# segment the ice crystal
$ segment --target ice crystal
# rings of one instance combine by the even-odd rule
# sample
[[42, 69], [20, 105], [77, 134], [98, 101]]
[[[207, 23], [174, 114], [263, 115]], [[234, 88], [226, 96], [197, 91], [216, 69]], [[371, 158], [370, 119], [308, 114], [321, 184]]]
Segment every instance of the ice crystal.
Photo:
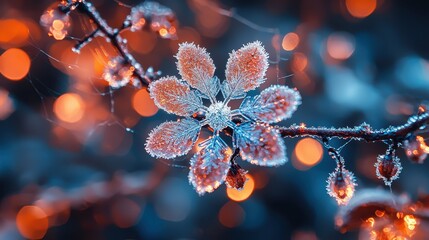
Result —
[[[151, 96], [158, 107], [170, 113], [185, 117], [190, 117], [197, 113], [202, 117], [199, 121], [189, 118], [179, 122], [168, 122], [160, 125], [149, 135], [146, 145], [146, 149], [153, 157], [172, 158], [186, 154], [191, 148], [197, 139], [201, 127], [208, 126], [213, 130], [213, 137], [200, 144], [200, 150], [193, 156], [190, 167], [189, 180], [201, 196], [206, 192], [211, 192], [224, 182], [233, 187], [240, 188], [245, 184], [245, 171], [234, 169], [235, 162], [231, 165], [231, 151], [218, 134], [229, 126], [234, 132], [233, 139], [234, 147], [239, 150], [241, 158], [255, 164], [265, 166], [277, 166], [286, 162], [285, 145], [277, 129], [268, 125], [290, 117], [300, 103], [301, 98], [298, 92], [285, 86], [273, 86], [262, 92], [259, 96], [247, 99], [239, 109], [231, 110], [229, 103], [231, 99], [244, 98], [247, 92], [254, 89], [261, 84], [264, 80], [268, 64], [268, 55], [260, 42], [254, 42], [246, 45], [230, 54], [226, 69], [226, 80], [221, 84], [218, 78], [214, 76], [215, 66], [206, 50], [192, 43], [184, 43], [180, 45], [176, 56], [178, 70], [183, 80], [172, 77], [165, 77], [150, 84], [149, 88]], [[233, 122], [233, 117], [242, 116], [244, 121], [238, 125]], [[216, 97], [221, 89], [224, 100], [219, 102]], [[204, 106], [201, 98], [209, 99], [210, 103], [208, 107]]]
[[345, 169], [337, 168], [334, 172], [330, 173], [327, 182], [328, 183], [326, 188], [329, 195], [335, 199], [339, 205], [346, 205], [354, 195], [355, 187], [357, 185], [355, 179], [354, 174]]
[[392, 154], [387, 154], [385, 155], [380, 155], [377, 157], [377, 161], [374, 166], [376, 167], [376, 174], [378, 178], [383, 180], [385, 184], [385, 185], [390, 186], [392, 182], [398, 178], [402, 168], [399, 158]]

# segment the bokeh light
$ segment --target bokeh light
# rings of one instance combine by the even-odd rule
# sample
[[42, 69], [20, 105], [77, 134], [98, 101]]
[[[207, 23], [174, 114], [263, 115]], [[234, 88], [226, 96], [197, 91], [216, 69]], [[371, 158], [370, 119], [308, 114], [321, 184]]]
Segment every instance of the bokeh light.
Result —
[[289, 32], [291, 33], [286, 34], [283, 39], [282, 41], [282, 45], [283, 49], [287, 51], [291, 51], [295, 49], [298, 45], [300, 41], [299, 35], [293, 32]]
[[133, 99], [133, 107], [136, 112], [142, 116], [147, 117], [155, 115], [158, 111], [158, 108], [150, 97], [149, 92], [145, 89], [141, 89], [135, 93]]
[[353, 17], [360, 18], [364, 18], [368, 16], [372, 13], [373, 13], [376, 8], [377, 4], [377, 0], [346, 0], [345, 3], [348, 11]]
[[0, 45], [5, 46], [20, 46], [24, 44], [28, 39], [29, 35], [29, 29], [27, 25], [23, 22], [16, 19], [2, 19], [4, 20], [0, 20]]
[[7, 78], [14, 81], [20, 80], [25, 77], [28, 73], [30, 68], [31, 63], [28, 54], [24, 51], [20, 49], [16, 48], [10, 48], [3, 53], [0, 58], [0, 72]]
[[59, 119], [65, 122], [72, 123], [73, 123], [77, 122], [83, 118], [85, 105], [82, 99], [78, 94], [71, 93], [67, 93], [62, 95], [57, 99], [56, 100], [54, 104], [54, 112]]
[[293, 54], [291, 64], [291, 69], [295, 72], [301, 72], [305, 70], [308, 64], [308, 60], [307, 56], [303, 53], [299, 52], [297, 52]]
[[0, 89], [0, 120], [3, 120], [9, 117], [9, 116], [14, 110], [14, 104], [12, 99], [9, 95], [9, 93], [8, 91], [4, 89]]
[[345, 60], [347, 59], [354, 53], [355, 49], [355, 43], [354, 39], [352, 35], [344, 32], [335, 32], [337, 33], [332, 33], [328, 38], [326, 44], [327, 53], [334, 59], [341, 60]]
[[[305, 138], [300, 140], [297, 144], [295, 148], [295, 154], [296, 158], [300, 165], [304, 165], [304, 167], [312, 167], [319, 163], [322, 158], [323, 154], [323, 148], [321, 144], [316, 140], [311, 138]], [[297, 167], [298, 169], [303, 170], [302, 168]]]
[[23, 206], [19, 211], [16, 217], [16, 223], [18, 230], [23, 237], [30, 239], [42, 239], [45, 235], [48, 229], [49, 223], [47, 214], [40, 208], [36, 206]]
[[255, 182], [253, 178], [250, 174], [246, 174], [247, 180], [243, 188], [244, 189], [239, 190], [232, 188], [228, 188], [226, 189], [228, 197], [232, 200], [237, 201], [243, 201], [249, 198], [253, 192], [255, 186]]
[[238, 226], [244, 221], [245, 217], [245, 212], [241, 206], [237, 203], [233, 202], [226, 202], [220, 210], [218, 216], [219, 222], [224, 226], [229, 228], [233, 228]]
[[134, 201], [128, 198], [122, 197], [117, 199], [112, 203], [111, 210], [111, 214], [112, 220], [114, 223], [116, 225], [120, 228], [127, 228], [131, 227], [137, 223], [139, 219], [141, 212], [141, 207]]

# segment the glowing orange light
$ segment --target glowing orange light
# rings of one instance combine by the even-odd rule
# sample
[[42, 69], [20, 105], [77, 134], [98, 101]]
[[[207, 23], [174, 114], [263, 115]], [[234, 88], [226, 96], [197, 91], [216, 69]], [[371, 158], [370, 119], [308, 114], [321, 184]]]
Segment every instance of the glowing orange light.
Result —
[[328, 37], [327, 42], [327, 51], [330, 56], [335, 59], [342, 60], [348, 59], [353, 53], [355, 49], [354, 39], [352, 38], [354, 37], [349, 34], [345, 33], [333, 33]]
[[81, 120], [84, 114], [84, 107], [85, 109], [84, 103], [80, 96], [76, 94], [72, 93], [67, 93], [62, 95], [57, 99], [56, 100], [54, 104], [54, 112], [59, 119], [65, 122], [72, 123], [79, 122], [77, 121]]
[[236, 201], [243, 201], [250, 197], [250, 196], [253, 192], [255, 185], [254, 179], [253, 178], [250, 174], [246, 174], [247, 180], [243, 188], [244, 189], [239, 190], [231, 188], [227, 188], [227, 194], [230, 199]]
[[0, 62], [0, 72], [7, 78], [14, 81], [20, 80], [26, 76], [30, 68], [31, 63], [29, 57], [27, 53], [20, 49], [14, 48], [10, 48], [1, 55]]
[[295, 71], [299, 72], [304, 71], [307, 66], [308, 62], [307, 56], [305, 54], [298, 52], [297, 52], [293, 54], [291, 66], [292, 70]]
[[136, 92], [133, 98], [133, 106], [134, 110], [142, 116], [147, 117], [152, 116], [156, 114], [158, 110], [157, 106], [154, 103], [146, 89], [141, 89], [137, 92]]
[[299, 36], [295, 33], [293, 32], [289, 32], [291, 33], [286, 34], [283, 39], [282, 41], [282, 45], [283, 49], [287, 51], [291, 51], [295, 49], [298, 45], [300, 41], [300, 40]]
[[376, 0], [346, 0], [345, 3], [348, 11], [353, 17], [360, 18], [364, 18], [368, 16], [372, 13], [373, 13], [376, 8], [377, 2]]
[[8, 46], [19, 46], [24, 44], [28, 39], [29, 33], [29, 29], [26, 24], [18, 20], [14, 19], [7, 19], [5, 20], [0, 20], [0, 43], [7, 43]]
[[245, 215], [245, 213], [242, 207], [238, 204], [234, 202], [227, 202], [220, 210], [218, 216], [219, 222], [224, 226], [229, 228], [233, 228], [238, 226], [243, 222]]
[[167, 29], [163, 28], [162, 27], [159, 31], [160, 36], [162, 36], [163, 37], [167, 35], [168, 33]]
[[21, 208], [16, 217], [16, 223], [18, 230], [23, 237], [31, 239], [42, 239], [45, 235], [48, 229], [49, 222], [48, 221], [48, 217], [44, 211], [40, 208], [35, 206], [25, 206]]
[[319, 163], [322, 158], [323, 154], [323, 149], [320, 143], [317, 141], [311, 138], [306, 138], [301, 140], [297, 143], [297, 144], [295, 148], [295, 152], [297, 159], [300, 163], [305, 165], [308, 166], [313, 166]]
[[404, 220], [406, 227], [410, 230], [414, 230], [417, 224], [417, 221], [413, 215], [406, 215], [404, 216]]

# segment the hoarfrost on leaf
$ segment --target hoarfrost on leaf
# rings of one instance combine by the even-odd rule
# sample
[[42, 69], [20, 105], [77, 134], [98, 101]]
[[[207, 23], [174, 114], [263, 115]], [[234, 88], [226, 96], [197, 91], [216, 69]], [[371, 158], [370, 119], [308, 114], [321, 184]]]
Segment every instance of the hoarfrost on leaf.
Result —
[[180, 121], [174, 122], [165, 122], [160, 125], [151, 132], [147, 140], [146, 145], [146, 150], [151, 156], [159, 158], [165, 158], [169, 159], [173, 158], [187, 154], [195, 143], [198, 138], [199, 133], [201, 128], [199, 122], [193, 119], [185, 118]]
[[223, 87], [224, 94], [227, 94], [227, 98], [240, 98], [237, 96], [243, 96], [247, 92], [256, 88], [265, 81], [265, 75], [268, 68], [268, 55], [261, 43], [262, 42], [256, 41], [243, 46], [243, 47], [238, 50], [231, 53], [227, 62], [225, 74], [226, 76], [226, 80]]
[[194, 88], [199, 90], [206, 95], [210, 95], [207, 88], [210, 84], [214, 75], [215, 67], [213, 61], [209, 55], [204, 48], [199, 47], [192, 43], [183, 43], [178, 46], [180, 47], [176, 56], [177, 60], [177, 67], [182, 78], [190, 84]]
[[220, 137], [216, 136], [209, 139], [204, 143], [202, 145], [202, 149], [191, 158], [190, 171], [188, 177], [190, 182], [194, 187], [198, 194], [203, 195], [203, 194], [212, 192], [220, 186], [225, 181], [230, 165], [231, 150]]
[[242, 159], [250, 162], [250, 163], [262, 166], [276, 166], [281, 165], [287, 162], [287, 158], [285, 152], [286, 148], [282, 138], [276, 129], [267, 124], [246, 122], [240, 125], [234, 129], [234, 139], [235, 147], [240, 149], [240, 155]]
[[297, 108], [301, 103], [301, 97], [299, 92], [286, 86], [274, 85], [262, 91], [260, 95], [253, 97], [247, 97], [243, 102], [240, 107], [240, 112], [244, 115], [258, 121], [269, 123], [275, 123], [291, 117], [291, 115], [295, 112]]
[[181, 116], [189, 116], [196, 112], [203, 107], [201, 98], [197, 95], [195, 91], [191, 90], [187, 84], [178, 80], [176, 77], [167, 76], [160, 79], [151, 83], [149, 87], [150, 95], [158, 107], [168, 112]]

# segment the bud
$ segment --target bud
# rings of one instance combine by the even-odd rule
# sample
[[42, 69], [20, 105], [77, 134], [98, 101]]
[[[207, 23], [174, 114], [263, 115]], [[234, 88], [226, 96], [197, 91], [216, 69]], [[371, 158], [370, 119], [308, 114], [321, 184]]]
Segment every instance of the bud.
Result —
[[401, 162], [400, 164], [400, 159], [393, 154], [395, 153], [386, 153], [386, 155], [380, 155], [377, 157], [377, 161], [374, 166], [376, 167], [376, 174], [379, 179], [382, 179], [387, 186], [391, 186], [392, 181], [396, 180], [398, 177], [402, 169]]
[[124, 63], [124, 61], [122, 57], [115, 57], [109, 61], [104, 70], [103, 77], [108, 83], [112, 88], [118, 88], [122, 87], [133, 81], [134, 67], [129, 64]]
[[63, 12], [59, 10], [58, 4], [55, 4], [55, 5], [48, 8], [41, 17], [40, 20], [40, 24], [48, 31], [48, 35], [51, 36], [57, 40], [61, 40], [65, 38], [70, 30], [71, 26], [71, 22], [69, 14]]
[[327, 182], [328, 183], [326, 188], [328, 194], [336, 200], [339, 205], [346, 205], [353, 196], [355, 190], [355, 186], [357, 186], [355, 178], [353, 174], [347, 170], [338, 168], [332, 173], [330, 173]]
[[424, 141], [424, 138], [420, 136], [416, 136], [416, 137], [413, 136], [405, 142], [405, 151], [407, 156], [412, 162], [422, 164], [426, 158], [428, 153], [429, 153], [429, 148]]
[[233, 162], [227, 174], [226, 180], [226, 184], [229, 188], [233, 188], [239, 190], [241, 190], [244, 186], [244, 185], [247, 180], [246, 176], [247, 172], [247, 171], [242, 168], [237, 164], [234, 162]]

